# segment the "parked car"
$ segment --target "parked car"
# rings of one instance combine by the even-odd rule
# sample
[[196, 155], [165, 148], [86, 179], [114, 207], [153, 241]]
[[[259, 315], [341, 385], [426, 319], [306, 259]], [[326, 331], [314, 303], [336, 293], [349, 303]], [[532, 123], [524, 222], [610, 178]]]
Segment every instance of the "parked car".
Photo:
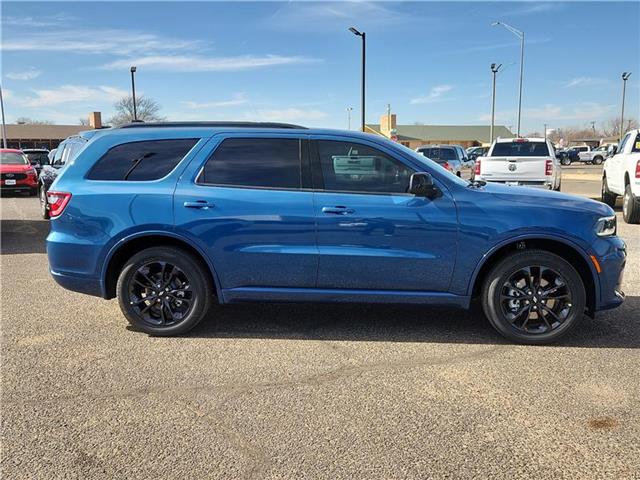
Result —
[[0, 149], [0, 188], [3, 192], [8, 191], [26, 193], [30, 195], [35, 195], [37, 191], [37, 173], [26, 156], [22, 151], [15, 149]]
[[153, 335], [182, 335], [199, 323], [214, 304], [254, 301], [412, 303], [468, 308], [477, 297], [491, 325], [504, 336], [516, 342], [540, 344], [556, 340], [578, 325], [584, 314], [616, 307], [624, 301], [620, 283], [626, 256], [625, 243], [616, 236], [616, 216], [611, 208], [603, 203], [561, 193], [463, 180], [424, 156], [387, 139], [358, 132], [311, 129], [285, 124], [214, 123], [136, 124], [97, 134], [60, 173], [48, 192], [51, 220], [47, 249], [51, 275], [64, 288], [109, 299], [117, 297], [124, 316], [139, 329]]
[[48, 158], [49, 151], [46, 149], [22, 149], [22, 151], [27, 157], [30, 163], [36, 171], [39, 176], [39, 174], [43, 165], [49, 164], [49, 156]]
[[557, 190], [561, 189], [561, 170], [556, 159], [553, 147], [549, 141], [542, 138], [512, 138], [508, 139], [496, 139], [485, 156], [477, 158], [474, 179], [479, 180], [503, 183], [509, 185], [536, 187]]
[[607, 157], [607, 146], [603, 145], [596, 148], [593, 148], [589, 146], [585, 147], [579, 147], [578, 154], [580, 161], [591, 164], [600, 165]]
[[432, 160], [447, 170], [460, 177], [463, 166], [463, 163], [461, 159], [460, 153], [454, 146], [444, 145], [429, 145], [416, 148], [416, 152]]
[[49, 162], [42, 167], [38, 180], [38, 193], [40, 201], [41, 214], [44, 219], [49, 219], [49, 206], [47, 193], [51, 185], [63, 167], [72, 160], [87, 142], [91, 137], [102, 130], [89, 130], [69, 137], [61, 142], [57, 148], [53, 150], [54, 154]]
[[481, 146], [477, 147], [471, 147], [467, 149], [467, 154], [469, 159], [475, 162], [476, 158], [480, 156], [484, 156], [488, 150], [490, 148], [488, 147]]
[[621, 141], [616, 154], [607, 160], [604, 164], [602, 182], [602, 201], [613, 208], [618, 196], [623, 196], [623, 217], [626, 222], [632, 224], [640, 223], [640, 130], [636, 129], [628, 132]]

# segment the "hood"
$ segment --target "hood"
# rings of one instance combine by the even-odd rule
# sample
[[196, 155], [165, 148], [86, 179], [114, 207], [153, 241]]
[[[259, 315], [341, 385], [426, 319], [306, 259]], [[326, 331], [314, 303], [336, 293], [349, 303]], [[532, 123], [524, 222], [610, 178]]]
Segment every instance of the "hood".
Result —
[[25, 173], [33, 169], [32, 165], [16, 164], [0, 164], [0, 173]]
[[588, 212], [604, 216], [612, 215], [615, 213], [613, 209], [604, 203], [591, 199], [580, 196], [568, 194], [550, 190], [541, 189], [518, 186], [509, 186], [501, 184], [489, 182], [483, 189], [502, 201], [539, 206], [543, 209], [552, 208], [558, 208], [577, 211]]

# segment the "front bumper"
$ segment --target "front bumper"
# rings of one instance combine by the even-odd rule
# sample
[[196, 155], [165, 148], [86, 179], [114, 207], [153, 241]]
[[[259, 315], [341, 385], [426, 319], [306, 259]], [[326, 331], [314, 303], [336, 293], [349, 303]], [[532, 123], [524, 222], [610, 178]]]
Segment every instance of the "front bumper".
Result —
[[627, 256], [626, 245], [623, 240], [617, 237], [612, 237], [608, 239], [610, 243], [610, 247], [606, 253], [597, 256], [602, 271], [598, 275], [600, 282], [600, 296], [598, 304], [596, 306], [596, 311], [615, 308], [621, 305], [625, 299], [625, 295], [621, 287], [623, 279]]

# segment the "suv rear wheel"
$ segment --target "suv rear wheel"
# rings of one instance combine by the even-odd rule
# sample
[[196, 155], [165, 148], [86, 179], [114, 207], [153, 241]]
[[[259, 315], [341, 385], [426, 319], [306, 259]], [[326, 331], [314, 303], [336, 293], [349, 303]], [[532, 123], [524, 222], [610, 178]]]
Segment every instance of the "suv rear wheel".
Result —
[[573, 328], [582, 318], [586, 303], [586, 296], [582, 279], [572, 265], [557, 255], [543, 250], [528, 250], [511, 254], [499, 261], [489, 272], [482, 290], [482, 307], [489, 321], [498, 332], [510, 340], [527, 344], [544, 344], [556, 341]]
[[599, 165], [603, 163], [603, 157], [599, 156], [595, 156], [597, 157], [594, 157], [593, 162], [595, 165]]
[[566, 166], [572, 165], [571, 164], [572, 162], [570, 158], [568, 157], [563, 157], [561, 160], [561, 165]]
[[163, 336], [179, 335], [192, 329], [203, 319], [213, 302], [214, 292], [209, 273], [198, 259], [183, 250], [172, 247], [153, 247], [137, 253], [128, 260], [121, 272], [117, 284], [117, 295], [121, 310], [130, 323], [139, 329], [152, 335]]

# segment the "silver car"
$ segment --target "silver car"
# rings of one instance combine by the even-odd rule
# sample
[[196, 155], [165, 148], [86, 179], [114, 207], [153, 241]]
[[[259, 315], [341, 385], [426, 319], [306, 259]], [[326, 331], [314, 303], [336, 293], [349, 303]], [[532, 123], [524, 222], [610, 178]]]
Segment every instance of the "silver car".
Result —
[[416, 148], [416, 152], [421, 154], [437, 163], [448, 170], [460, 177], [463, 166], [463, 158], [458, 150], [458, 148], [462, 149], [462, 147], [451, 145], [426, 145]]

